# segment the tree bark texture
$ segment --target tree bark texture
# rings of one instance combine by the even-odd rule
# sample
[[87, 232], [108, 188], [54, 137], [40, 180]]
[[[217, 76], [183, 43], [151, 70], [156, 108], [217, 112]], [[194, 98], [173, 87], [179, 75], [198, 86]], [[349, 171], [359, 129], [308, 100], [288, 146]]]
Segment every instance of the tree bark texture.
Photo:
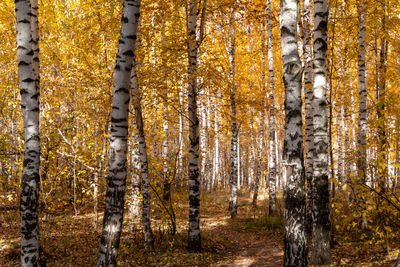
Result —
[[365, 62], [366, 46], [365, 47], [366, 39], [366, 14], [365, 10], [366, 6], [362, 0], [359, 5], [359, 19], [358, 42], [358, 69], [359, 97], [359, 101], [358, 132], [357, 141], [358, 145], [357, 150], [358, 155], [357, 158], [357, 163], [358, 175], [360, 179], [360, 182], [365, 183], [366, 181], [366, 148], [367, 114], [367, 99], [366, 76], [366, 66]]
[[21, 107], [23, 115], [24, 139], [24, 154], [23, 169], [21, 181], [20, 211], [21, 225], [21, 266], [38, 266], [39, 262], [39, 237], [38, 214], [38, 196], [40, 176], [39, 172], [40, 168], [40, 136], [39, 113], [39, 98], [40, 94], [39, 83], [39, 53], [38, 44], [39, 40], [38, 35], [38, 10], [37, 1], [22, 0], [15, 1], [17, 42], [18, 75], [21, 98]]
[[[257, 207], [257, 202], [259, 186], [260, 178], [261, 177], [262, 153], [264, 146], [264, 135], [265, 113], [265, 107], [266, 85], [265, 87], [266, 81], [264, 69], [262, 69], [261, 80], [262, 86], [261, 84], [262, 89], [260, 118], [259, 141], [259, 147], [257, 153], [257, 158], [256, 175], [254, 185], [254, 191], [252, 203], [253, 208]], [[262, 62], [262, 66], [266, 66], [265, 43], [265, 20], [263, 20], [262, 30], [261, 37], [261, 46]]]
[[231, 166], [230, 173], [230, 190], [229, 211], [232, 218], [236, 217], [237, 213], [238, 201], [237, 191], [238, 187], [238, 159], [237, 155], [238, 151], [238, 134], [239, 130], [237, 126], [236, 115], [236, 97], [235, 74], [235, 52], [236, 48], [235, 39], [235, 27], [234, 22], [235, 12], [234, 7], [231, 7], [229, 23], [229, 33], [230, 45], [229, 54], [230, 66], [229, 71], [230, 93], [230, 100], [231, 122], [231, 142], [230, 165]]
[[188, 107], [189, 129], [189, 139], [190, 143], [189, 158], [189, 216], [188, 239], [188, 251], [198, 252], [201, 251], [200, 222], [200, 194], [199, 171], [199, 122], [197, 110], [197, 99], [198, 93], [196, 69], [197, 71], [197, 64], [198, 46], [196, 36], [198, 9], [196, 0], [191, 0], [189, 4], [188, 31], [188, 79], [189, 83], [188, 92]]
[[297, 266], [295, 267], [307, 266], [307, 244], [305, 230], [305, 217], [306, 213], [305, 192], [305, 180], [303, 156], [302, 135], [301, 99], [302, 65], [298, 54], [297, 31], [297, 18], [298, 0], [281, 0], [281, 7], [280, 25], [281, 29], [281, 41], [283, 65], [284, 70], [283, 75], [283, 79], [285, 87], [285, 129], [283, 159], [284, 161], [284, 171], [286, 178], [286, 185], [284, 191], [284, 200], [285, 204], [284, 213], [285, 222], [284, 243], [284, 266]]
[[324, 265], [329, 264], [331, 260], [330, 255], [330, 207], [329, 184], [329, 153], [328, 149], [329, 145], [328, 130], [327, 102], [326, 98], [327, 84], [327, 70], [326, 66], [328, 9], [326, 0], [316, 0], [314, 3], [314, 43], [313, 47], [314, 61], [314, 73], [313, 96], [312, 106], [313, 110], [314, 146], [313, 181], [312, 185], [313, 189], [312, 197], [313, 201], [312, 214], [313, 223], [312, 236], [312, 248], [311, 263], [315, 265]]
[[270, 0], [267, 0], [266, 5], [267, 24], [268, 44], [268, 55], [269, 77], [269, 147], [269, 160], [268, 158], [269, 166], [268, 165], [269, 173], [269, 205], [268, 209], [270, 214], [275, 213], [276, 209], [276, 158], [275, 154], [276, 150], [276, 129], [275, 106], [275, 95], [274, 97], [275, 86], [274, 77], [275, 79], [274, 68], [274, 52], [273, 45], [272, 24], [272, 20], [271, 5]]
[[110, 153], [109, 172], [107, 179], [106, 206], [103, 221], [103, 229], [99, 249], [97, 266], [116, 266], [122, 226], [124, 209], [124, 200], [127, 170], [126, 171], [127, 151], [128, 123], [129, 106], [131, 81], [131, 73], [135, 51], [135, 44], [137, 36], [137, 29], [140, 12], [140, 0], [125, 0], [123, 3], [122, 23], [120, 35], [118, 51], [114, 73], [114, 87], [111, 120]]

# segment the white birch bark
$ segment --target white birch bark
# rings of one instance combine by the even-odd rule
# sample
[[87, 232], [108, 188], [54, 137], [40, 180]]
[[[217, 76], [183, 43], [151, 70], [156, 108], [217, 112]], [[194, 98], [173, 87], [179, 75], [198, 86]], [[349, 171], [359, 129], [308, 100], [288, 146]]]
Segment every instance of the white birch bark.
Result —
[[252, 108], [250, 106], [250, 168], [249, 181], [250, 189], [251, 191], [254, 187], [254, 177], [255, 159], [255, 148], [254, 141], [255, 143], [254, 136], [254, 117]]
[[[260, 118], [259, 141], [258, 145], [257, 158], [256, 175], [254, 185], [254, 190], [252, 204], [253, 208], [257, 207], [257, 202], [259, 186], [260, 179], [261, 175], [262, 153], [264, 146], [264, 135], [265, 113], [265, 109], [266, 81], [264, 69], [263, 69], [261, 74], [262, 80], [261, 79], [262, 87], [261, 105]], [[263, 20], [262, 30], [261, 37], [262, 38], [261, 43], [262, 62], [262, 66], [266, 66], [265, 45], [265, 21]]]
[[305, 112], [305, 165], [307, 189], [307, 225], [309, 233], [311, 233], [312, 223], [312, 188], [313, 166], [314, 140], [313, 117], [312, 107], [313, 91], [313, 72], [312, 63], [311, 31], [312, 27], [311, 12], [311, 7], [310, 0], [303, 0], [302, 17], [302, 31], [303, 47], [304, 69], [303, 80], [304, 78]]
[[220, 180], [220, 168], [219, 170], [220, 165], [219, 136], [219, 125], [218, 102], [216, 98], [214, 101], [214, 154], [213, 175], [213, 187], [217, 186]]
[[38, 13], [37, 2], [33, 0], [32, 4], [29, 0], [21, 0], [15, 2], [16, 18], [17, 23], [16, 26], [17, 34], [16, 38], [17, 44], [18, 73], [19, 85], [21, 97], [21, 107], [23, 115], [24, 137], [24, 154], [23, 169], [21, 181], [20, 209], [21, 231], [21, 266], [38, 266], [39, 262], [39, 237], [38, 214], [38, 201], [40, 174], [40, 156], [41, 152], [40, 147], [39, 106], [39, 97], [40, 93], [39, 84], [38, 23], [37, 17]]
[[322, 265], [329, 264], [331, 260], [330, 255], [330, 214], [329, 177], [329, 157], [328, 148], [329, 144], [328, 131], [327, 100], [326, 101], [327, 81], [326, 55], [327, 49], [327, 37], [328, 9], [326, 0], [314, 0], [314, 43], [313, 47], [314, 61], [314, 72], [313, 99], [312, 103], [313, 111], [314, 147], [313, 182], [313, 198], [312, 217], [313, 221], [312, 238], [312, 248], [311, 263], [315, 265]]
[[283, 156], [284, 164], [284, 174], [286, 177], [286, 184], [284, 192], [285, 209], [284, 210], [285, 225], [284, 242], [284, 266], [291, 266], [296, 267], [307, 266], [307, 244], [305, 230], [306, 205], [305, 200], [305, 183], [303, 159], [301, 104], [302, 104], [301, 93], [302, 65], [298, 54], [297, 35], [297, 18], [298, 0], [281, 0], [281, 14], [280, 19], [283, 68], [283, 79], [285, 87], [285, 135]]
[[179, 104], [180, 108], [179, 123], [179, 141], [178, 168], [177, 173], [178, 173], [177, 177], [177, 181], [176, 181], [178, 185], [181, 185], [182, 179], [184, 175], [183, 172], [183, 167], [184, 169], [183, 162], [183, 136], [184, 122], [183, 115], [184, 111], [183, 102], [183, 82], [182, 80], [182, 85], [179, 92]]
[[268, 42], [268, 55], [269, 77], [269, 157], [268, 161], [269, 177], [268, 181], [269, 187], [269, 207], [268, 205], [269, 214], [272, 214], [276, 212], [276, 159], [275, 155], [276, 147], [276, 129], [275, 106], [275, 99], [274, 64], [274, 52], [273, 45], [272, 24], [271, 1], [267, 0], [266, 5], [267, 26]]
[[237, 194], [238, 166], [237, 156], [238, 142], [238, 130], [236, 118], [236, 97], [235, 74], [235, 59], [236, 41], [234, 20], [235, 16], [235, 8], [236, 7], [232, 6], [230, 11], [229, 28], [229, 38], [230, 40], [229, 57], [230, 64], [229, 69], [230, 95], [231, 126], [231, 146], [230, 161], [231, 165], [230, 176], [230, 190], [229, 211], [232, 218], [236, 217], [237, 213], [238, 198]]
[[[249, 180], [248, 182], [250, 186], [250, 190], [254, 190], [254, 176], [255, 160], [255, 156], [254, 135], [254, 114], [253, 109], [254, 108], [250, 107], [250, 167]], [[250, 77], [249, 82], [249, 91], [251, 92], [253, 91], [254, 83], [252, 79], [254, 68], [252, 63], [251, 60], [253, 57], [253, 49], [254, 43], [253, 39], [251, 35], [251, 25], [248, 27], [249, 45], [248, 51], [250, 56], [249, 73]]]
[[206, 150], [207, 140], [206, 136], [207, 128], [206, 107], [204, 99], [205, 97], [204, 89], [202, 89], [201, 92], [199, 101], [200, 107], [200, 116], [201, 120], [200, 135], [200, 140], [201, 170], [200, 168], [201, 181], [200, 185], [204, 188], [205, 183], [207, 180], [206, 174], [207, 156], [207, 148]]
[[150, 182], [148, 168], [147, 148], [144, 130], [144, 125], [143, 121], [141, 101], [142, 97], [142, 93], [140, 88], [137, 82], [137, 65], [134, 57], [134, 64], [131, 77], [132, 99], [134, 108], [135, 124], [137, 132], [137, 135], [134, 136], [138, 145], [139, 155], [140, 161], [140, 165], [142, 185], [142, 221], [144, 236], [145, 248], [148, 252], [154, 250], [154, 240], [151, 227], [150, 202]]
[[137, 29], [140, 12], [140, 0], [124, 0], [123, 5], [122, 24], [121, 29], [117, 57], [114, 74], [114, 87], [111, 120], [110, 153], [109, 170], [109, 174], [107, 178], [107, 187], [105, 211], [103, 221], [103, 229], [99, 249], [97, 266], [116, 266], [122, 226], [124, 209], [124, 198], [126, 183], [127, 140], [128, 134], [128, 120], [130, 93], [131, 82], [130, 82], [137, 34]]
[[366, 49], [365, 45], [366, 39], [366, 14], [365, 10], [366, 6], [362, 0], [359, 5], [359, 18], [358, 41], [358, 65], [359, 99], [358, 123], [357, 150], [357, 163], [358, 175], [362, 183], [366, 183], [366, 148], [367, 106], [367, 99], [366, 76], [366, 69], [365, 59]]
[[198, 45], [196, 35], [198, 9], [196, 0], [191, 0], [189, 4], [189, 10], [187, 36], [188, 38], [188, 79], [189, 83], [188, 92], [188, 107], [189, 129], [190, 150], [189, 151], [189, 216], [188, 239], [188, 250], [190, 251], [197, 252], [201, 250], [200, 225], [200, 194], [199, 171], [199, 123], [197, 111], [197, 98], [198, 94], [197, 81], [197, 77], [196, 73], [197, 67]]
[[[135, 121], [134, 120], [133, 125], [136, 129], [133, 130], [132, 138], [131, 153], [131, 157], [130, 184], [128, 191], [130, 188], [130, 194], [128, 210], [128, 217], [134, 220], [140, 218], [140, 178], [141, 164], [139, 146], [138, 142], [139, 138]], [[134, 82], [136, 83], [136, 79], [135, 82], [132, 78], [132, 89], [134, 86]]]

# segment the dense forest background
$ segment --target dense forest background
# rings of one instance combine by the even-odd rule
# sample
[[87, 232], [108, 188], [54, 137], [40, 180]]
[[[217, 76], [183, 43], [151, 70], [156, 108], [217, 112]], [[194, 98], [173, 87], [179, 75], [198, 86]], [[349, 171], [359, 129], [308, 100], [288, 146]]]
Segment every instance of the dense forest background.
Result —
[[[286, 161], [284, 157], [285, 123], [285, 87], [281, 45], [280, 1], [209, 0], [198, 2], [197, 25], [198, 58], [195, 71], [197, 82], [197, 111], [199, 123], [199, 177], [201, 196], [200, 229], [204, 235], [203, 254], [192, 257], [185, 250], [188, 226], [189, 172], [190, 162], [189, 87], [188, 62], [190, 3], [181, 0], [157, 1], [141, 0], [135, 53], [137, 85], [140, 90], [150, 185], [151, 223], [155, 237], [155, 251], [161, 252], [143, 260], [145, 252], [141, 220], [142, 187], [138, 135], [134, 102], [130, 105], [124, 228], [120, 256], [120, 265], [165, 265], [178, 263], [184, 266], [234, 264], [237, 246], [250, 247], [261, 240], [268, 248], [279, 247], [276, 258], [259, 261], [260, 266], [281, 266], [283, 255], [282, 236], [284, 232], [284, 190], [287, 183]], [[332, 0], [326, 3], [329, 10], [327, 29], [326, 64], [326, 113], [328, 141], [326, 147], [329, 194], [330, 244], [333, 262], [338, 265], [377, 264], [393, 264], [398, 253], [399, 239], [400, 104], [399, 86], [400, 64], [399, 15], [400, 3], [396, 0]], [[73, 266], [93, 265], [96, 259], [107, 188], [106, 178], [109, 173], [111, 120], [115, 68], [121, 28], [122, 5], [120, 0], [39, 0], [40, 96], [40, 138], [41, 142], [39, 204], [39, 226], [44, 255], [50, 265]], [[10, 0], [2, 0], [0, 7], [0, 265], [9, 266], [18, 264], [19, 228], [18, 212], [24, 156], [24, 130], [18, 72], [15, 2]], [[298, 2], [297, 48], [305, 71], [307, 64], [307, 47], [317, 49], [307, 42], [307, 31], [312, 39], [315, 26], [313, 4], [305, 0]], [[307, 94], [313, 87], [303, 79], [302, 94], [302, 118], [305, 174], [317, 157], [307, 151]], [[360, 67], [365, 64], [365, 94], [360, 92]], [[232, 189], [232, 178], [237, 186], [239, 201], [236, 212]], [[235, 234], [252, 242], [239, 245], [235, 243]], [[311, 196], [310, 181], [306, 175], [307, 196]], [[304, 228], [313, 227], [309, 217]], [[81, 251], [88, 244], [94, 248]], [[307, 229], [310, 244], [313, 237]], [[359, 38], [363, 28], [365, 38]]]

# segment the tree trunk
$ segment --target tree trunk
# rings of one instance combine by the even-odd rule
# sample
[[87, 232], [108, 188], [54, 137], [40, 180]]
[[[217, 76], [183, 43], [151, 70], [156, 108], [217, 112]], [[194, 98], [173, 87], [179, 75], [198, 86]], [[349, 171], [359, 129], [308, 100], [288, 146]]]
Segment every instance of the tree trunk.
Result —
[[37, 1], [21, 0], [15, 2], [16, 17], [17, 43], [18, 75], [21, 98], [21, 107], [23, 115], [24, 135], [24, 154], [23, 171], [21, 181], [20, 212], [21, 224], [21, 266], [37, 266], [39, 263], [39, 237], [38, 214], [38, 196], [40, 177], [40, 156], [41, 152], [40, 148], [39, 111], [40, 79], [39, 75], [38, 22], [38, 12]]
[[138, 144], [140, 163], [141, 176], [142, 184], [142, 220], [144, 235], [145, 247], [148, 252], [154, 250], [154, 240], [151, 227], [150, 204], [150, 184], [148, 168], [147, 149], [145, 137], [141, 103], [142, 93], [138, 85], [137, 80], [137, 65], [134, 61], [134, 68], [132, 72], [131, 82], [133, 103], [134, 107], [135, 123], [137, 131], [136, 141]]
[[250, 169], [249, 180], [250, 190], [253, 190], [254, 188], [254, 177], [255, 159], [255, 154], [254, 135], [254, 117], [252, 108], [250, 106]]
[[[264, 69], [262, 67], [262, 75], [261, 73], [262, 81], [262, 85], [261, 108], [259, 136], [259, 148], [257, 152], [257, 161], [256, 174], [254, 186], [254, 191], [252, 203], [253, 208], [257, 207], [257, 202], [259, 186], [259, 183], [261, 175], [262, 153], [264, 146], [264, 134], [265, 112], [265, 99], [266, 91], [265, 84], [266, 82]], [[266, 66], [265, 45], [265, 21], [263, 20], [262, 30], [261, 37], [262, 38], [261, 43], [262, 62], [262, 66]]]
[[[131, 164], [131, 168], [130, 173], [131, 174], [130, 181], [130, 185], [128, 191], [130, 188], [130, 194], [128, 210], [128, 217], [135, 220], [140, 217], [140, 179], [141, 163], [139, 147], [139, 141], [138, 143], [139, 138], [135, 120], [133, 123], [135, 129], [133, 129], [132, 140]], [[131, 79], [132, 89], [134, 88], [133, 85], [136, 80]], [[136, 71], [135, 70], [135, 64], [133, 68], [132, 72]]]
[[[168, 87], [167, 82], [165, 79], [163, 82], [163, 131], [164, 135], [162, 145], [162, 150], [163, 170], [163, 199], [166, 203], [170, 201], [171, 195], [171, 185], [169, 169], [169, 136], [168, 113]], [[163, 28], [162, 40], [164, 39], [165, 29]], [[167, 79], [166, 74], [163, 78]]]
[[305, 103], [305, 169], [307, 188], [307, 231], [311, 234], [312, 224], [312, 186], [313, 168], [314, 138], [312, 102], [313, 94], [313, 77], [311, 39], [311, 33], [312, 23], [310, 13], [311, 15], [311, 9], [310, 0], [304, 0], [303, 4], [302, 29], [303, 48], [304, 68], [304, 76], [303, 76], [305, 88], [304, 87]]
[[295, 267], [307, 266], [307, 244], [305, 230], [305, 215], [306, 210], [305, 199], [305, 183], [302, 140], [301, 93], [302, 65], [298, 54], [297, 37], [297, 0], [281, 0], [281, 14], [280, 18], [282, 55], [283, 65], [284, 70], [283, 75], [283, 79], [285, 87], [285, 135], [283, 157], [285, 168], [286, 184], [284, 194], [285, 207], [284, 212], [285, 223], [284, 244], [284, 266], [297, 266]]
[[[385, 116], [386, 92], [386, 72], [388, 43], [384, 35], [381, 39], [381, 44], [378, 67], [377, 82], [376, 94], [377, 104], [378, 138], [379, 147], [378, 152], [378, 184], [382, 191], [386, 191], [386, 185], [388, 177], [388, 167], [386, 154], [387, 154], [387, 135], [385, 127], [386, 120]], [[384, 0], [382, 3], [382, 10], [383, 14], [382, 19], [382, 33], [385, 34], [386, 32], [386, 4]]]
[[208, 178], [206, 174], [207, 156], [207, 140], [206, 136], [207, 130], [207, 119], [206, 112], [205, 97], [204, 88], [201, 92], [200, 102], [199, 100], [200, 106], [200, 116], [201, 120], [200, 135], [200, 142], [201, 164], [201, 169], [200, 173], [201, 177], [201, 182], [200, 184], [203, 189]]
[[329, 157], [328, 148], [329, 144], [328, 131], [327, 103], [326, 96], [327, 87], [326, 70], [327, 34], [327, 24], [328, 12], [326, 0], [319, 0], [314, 2], [314, 54], [314, 72], [313, 99], [312, 103], [313, 111], [314, 145], [313, 186], [313, 198], [312, 217], [313, 221], [312, 238], [312, 248], [311, 263], [315, 265], [324, 265], [329, 264], [331, 260], [330, 255], [330, 207], [329, 184]]
[[136, 40], [137, 28], [140, 12], [140, 0], [125, 0], [123, 3], [123, 10], [121, 31], [117, 57], [114, 74], [114, 89], [111, 118], [110, 154], [109, 169], [109, 174], [107, 178], [107, 183], [106, 204], [103, 222], [103, 230], [100, 243], [97, 266], [116, 266], [123, 220], [125, 187], [126, 183], [127, 140], [128, 134], [128, 121], [130, 90], [131, 84], [130, 79]]
[[238, 169], [237, 153], [238, 143], [238, 134], [239, 130], [237, 126], [236, 117], [236, 97], [235, 74], [235, 51], [236, 49], [235, 38], [236, 40], [235, 31], [234, 19], [235, 15], [235, 8], [233, 5], [230, 10], [229, 29], [230, 46], [229, 53], [230, 66], [229, 71], [230, 93], [231, 126], [231, 146], [230, 161], [231, 165], [230, 176], [230, 190], [229, 211], [232, 218], [236, 217], [237, 213], [238, 198], [237, 193]]
[[359, 101], [358, 132], [357, 141], [358, 145], [357, 150], [357, 163], [358, 175], [361, 183], [366, 183], [366, 145], [367, 111], [367, 99], [366, 76], [366, 71], [365, 56], [366, 50], [365, 46], [366, 38], [366, 19], [365, 4], [362, 0], [359, 5], [359, 20], [358, 43], [359, 47], [358, 51], [358, 55], [359, 97], [360, 95]]
[[275, 88], [274, 77], [274, 57], [272, 27], [272, 20], [271, 5], [270, 0], [267, 0], [266, 7], [267, 15], [268, 50], [269, 74], [269, 132], [269, 147], [270, 145], [269, 154], [269, 213], [270, 215], [276, 212], [276, 159], [275, 155], [276, 149], [276, 130], [275, 107], [275, 96], [274, 92]]
[[140, 164], [138, 168], [141, 174], [142, 198], [142, 223], [144, 235], [145, 249], [148, 251], [154, 251], [154, 240], [151, 227], [150, 204], [150, 182], [149, 178], [148, 165], [147, 148], [144, 130], [144, 125], [143, 121], [141, 101], [142, 97], [142, 93], [141, 89], [138, 84], [138, 69], [139, 65], [135, 54], [133, 58], [133, 68], [131, 74], [131, 86], [132, 100], [134, 111], [134, 125], [136, 128], [137, 133], [133, 137], [133, 142], [137, 143], [138, 148], [139, 164]]
[[[338, 80], [337, 91], [338, 97], [337, 101], [338, 105], [337, 116], [337, 145], [338, 143], [337, 154], [338, 159], [337, 166], [337, 176], [338, 188], [339, 192], [342, 192], [343, 184], [344, 180], [343, 175], [344, 177], [344, 173], [343, 150], [343, 123], [344, 117], [343, 100], [341, 91], [341, 87], [344, 75], [344, 60], [341, 60], [341, 63], [338, 63]], [[338, 48], [339, 53], [340, 48]]]
[[219, 121], [218, 108], [218, 103], [216, 99], [214, 101], [214, 152], [213, 181], [212, 187], [214, 187], [215, 188], [218, 184], [220, 180], [220, 171], [219, 166], [220, 168], [219, 141], [219, 124], [218, 119]]
[[197, 252], [201, 251], [200, 224], [200, 195], [199, 172], [199, 123], [197, 111], [197, 98], [198, 94], [197, 81], [197, 77], [196, 73], [197, 69], [197, 64], [198, 46], [196, 38], [197, 15], [198, 11], [197, 2], [196, 0], [191, 0], [189, 6], [188, 29], [188, 79], [189, 83], [188, 92], [188, 107], [189, 129], [190, 150], [189, 151], [189, 216], [188, 239], [188, 251]]

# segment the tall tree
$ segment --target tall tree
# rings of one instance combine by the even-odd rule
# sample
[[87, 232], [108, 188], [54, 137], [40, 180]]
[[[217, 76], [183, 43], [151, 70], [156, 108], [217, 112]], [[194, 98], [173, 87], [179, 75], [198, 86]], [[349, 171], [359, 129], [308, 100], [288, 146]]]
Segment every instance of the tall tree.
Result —
[[380, 167], [378, 169], [378, 182], [380, 187], [384, 192], [386, 185], [386, 180], [388, 176], [387, 151], [387, 135], [385, 127], [385, 120], [386, 122], [385, 114], [386, 106], [385, 108], [386, 100], [386, 79], [388, 47], [388, 41], [385, 36], [386, 32], [386, 0], [383, 0], [381, 3], [382, 10], [381, 27], [382, 36], [380, 42], [380, 46], [379, 61], [377, 64], [377, 76], [376, 89], [377, 109], [378, 132], [378, 136], [377, 134], [379, 144], [378, 157], [378, 163]]
[[313, 44], [314, 66], [313, 101], [312, 100], [313, 116], [314, 142], [313, 184], [312, 187], [313, 191], [312, 216], [313, 221], [312, 238], [312, 248], [311, 263], [315, 265], [324, 265], [330, 263], [330, 223], [329, 174], [329, 158], [328, 147], [329, 143], [328, 134], [328, 119], [326, 110], [327, 104], [326, 96], [327, 84], [326, 66], [327, 38], [328, 9], [326, 0], [316, 0], [314, 3], [314, 46]]
[[298, 0], [281, 0], [281, 14], [280, 18], [281, 36], [282, 56], [284, 72], [283, 73], [283, 78], [285, 89], [285, 131], [283, 156], [286, 179], [286, 185], [284, 193], [284, 199], [285, 205], [284, 214], [285, 222], [284, 245], [284, 266], [297, 266], [295, 267], [307, 266], [307, 244], [305, 230], [305, 215], [306, 210], [305, 199], [305, 183], [303, 156], [302, 123], [301, 108], [302, 102], [301, 98], [302, 66], [298, 53], [297, 30], [297, 16]]
[[304, 72], [303, 79], [304, 79], [305, 111], [305, 170], [307, 186], [307, 229], [308, 233], [311, 233], [312, 223], [312, 188], [313, 166], [314, 140], [313, 117], [312, 106], [313, 90], [313, 77], [311, 39], [311, 30], [312, 26], [311, 21], [311, 9], [310, 0], [304, 0], [302, 10], [302, 30], [301, 35], [303, 43]]
[[231, 144], [230, 163], [231, 167], [230, 174], [230, 190], [229, 211], [232, 219], [237, 215], [238, 195], [237, 197], [238, 175], [238, 159], [237, 155], [238, 151], [238, 136], [239, 130], [237, 125], [236, 116], [236, 97], [235, 74], [235, 55], [236, 45], [235, 26], [234, 22], [235, 16], [235, 4], [233, 4], [230, 11], [229, 26], [229, 38], [230, 40], [229, 57], [230, 64], [229, 69], [230, 102], [231, 120]]
[[137, 133], [134, 133], [134, 138], [133, 142], [137, 143], [138, 149], [139, 164], [139, 168], [138, 168], [141, 172], [142, 194], [142, 221], [144, 236], [145, 248], [148, 252], [154, 250], [154, 240], [152, 232], [150, 216], [150, 190], [149, 185], [150, 185], [148, 168], [147, 149], [145, 137], [144, 127], [141, 102], [142, 96], [142, 92], [137, 80], [138, 66], [137, 57], [136, 59], [136, 52], [133, 57], [133, 68], [131, 74], [131, 90], [134, 110], [135, 122]]
[[[188, 251], [198, 252], [201, 251], [200, 222], [200, 193], [199, 170], [199, 122], [197, 108], [197, 98], [198, 96], [197, 75], [196, 76], [197, 66], [199, 45], [203, 37], [204, 21], [204, 16], [202, 17], [200, 29], [200, 40], [197, 39], [196, 34], [198, 10], [198, 4], [196, 0], [190, 0], [189, 7], [187, 29], [188, 65], [188, 108], [189, 130], [189, 139], [190, 143], [189, 150], [189, 216], [188, 239]], [[203, 15], [205, 11], [203, 8]]]
[[260, 118], [259, 141], [259, 145], [257, 153], [257, 159], [256, 174], [254, 187], [254, 191], [252, 203], [253, 208], [255, 208], [257, 204], [258, 191], [259, 187], [259, 183], [261, 175], [262, 153], [264, 146], [264, 135], [265, 113], [265, 107], [266, 85], [265, 87], [266, 81], [264, 67], [266, 65], [265, 32], [265, 17], [262, 21], [261, 40], [261, 44], [262, 64], [261, 83], [262, 83], [261, 87], [262, 89]]
[[274, 52], [273, 45], [272, 24], [271, 1], [267, 0], [266, 5], [267, 26], [268, 42], [268, 55], [269, 77], [269, 160], [268, 158], [269, 164], [269, 214], [275, 213], [276, 209], [276, 155], [275, 157], [276, 149], [276, 130], [275, 107], [275, 87], [274, 76], [275, 78], [274, 69]]
[[17, 40], [18, 75], [21, 98], [21, 106], [23, 115], [24, 135], [24, 153], [23, 170], [21, 182], [20, 210], [21, 224], [21, 266], [37, 266], [39, 259], [39, 237], [38, 214], [38, 195], [40, 176], [39, 172], [40, 168], [40, 158], [41, 152], [40, 147], [39, 102], [40, 89], [39, 88], [39, 74], [38, 21], [38, 8], [36, 0], [22, 0], [15, 1]]
[[119, 245], [122, 228], [124, 208], [124, 200], [127, 170], [126, 171], [127, 151], [128, 123], [129, 106], [131, 83], [130, 81], [137, 35], [137, 29], [140, 13], [140, 0], [124, 0], [123, 5], [122, 22], [118, 50], [114, 73], [114, 87], [111, 120], [110, 153], [109, 170], [109, 174], [107, 178], [107, 187], [105, 211], [103, 221], [103, 229], [99, 249], [97, 266], [116, 266]]
[[[162, 147], [161, 154], [163, 162], [163, 199], [165, 202], [169, 202], [171, 198], [171, 185], [169, 169], [168, 165], [169, 157], [169, 133], [168, 110], [168, 83], [166, 74], [164, 69], [163, 74], [162, 88], [163, 118], [163, 131], [164, 135], [162, 143]], [[161, 42], [164, 43], [166, 31], [165, 26], [165, 20], [162, 21], [161, 38]], [[165, 66], [164, 58], [162, 58], [163, 65]], [[164, 13], [161, 14], [164, 16]]]
[[358, 65], [359, 99], [358, 133], [357, 140], [358, 146], [357, 150], [358, 154], [358, 160], [357, 162], [359, 174], [362, 184], [366, 182], [366, 144], [367, 110], [367, 99], [366, 76], [366, 69], [365, 58], [366, 48], [365, 44], [366, 40], [366, 14], [365, 10], [366, 6], [364, 1], [361, 1], [358, 7], [359, 11], [359, 19], [358, 42]]
[[[364, 1], [361, 1], [358, 6], [359, 19], [358, 40], [358, 73], [359, 95], [358, 125], [357, 145], [357, 162], [358, 176], [360, 180], [360, 183], [364, 184], [366, 181], [366, 175], [367, 177], [366, 169], [367, 151], [366, 144], [367, 122], [367, 99], [366, 76], [366, 64], [365, 60], [366, 48], [366, 6]], [[362, 216], [362, 222], [361, 226], [364, 230], [367, 226], [367, 218], [364, 216]]]

